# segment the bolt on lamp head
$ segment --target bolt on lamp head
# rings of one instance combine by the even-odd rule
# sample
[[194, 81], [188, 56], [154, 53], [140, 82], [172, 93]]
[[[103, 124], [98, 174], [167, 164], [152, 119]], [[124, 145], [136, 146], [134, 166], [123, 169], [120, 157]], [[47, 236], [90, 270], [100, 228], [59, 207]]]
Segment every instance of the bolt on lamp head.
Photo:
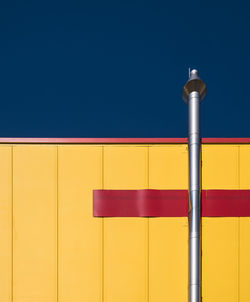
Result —
[[182, 97], [185, 103], [189, 102], [188, 101], [189, 94], [194, 91], [198, 92], [200, 96], [200, 98], [201, 102], [204, 98], [206, 94], [206, 87], [205, 83], [201, 80], [196, 69], [194, 69], [190, 72], [189, 77], [189, 79], [188, 80], [184, 86], [182, 92]]

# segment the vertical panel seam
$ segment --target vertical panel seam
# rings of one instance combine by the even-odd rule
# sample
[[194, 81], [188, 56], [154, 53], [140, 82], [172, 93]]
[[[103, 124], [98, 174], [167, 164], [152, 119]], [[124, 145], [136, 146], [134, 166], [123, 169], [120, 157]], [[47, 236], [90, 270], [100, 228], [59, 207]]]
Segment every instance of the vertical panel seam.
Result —
[[59, 301], [59, 164], [58, 153], [59, 155], [58, 148], [58, 144], [56, 147], [56, 298], [57, 302]]
[[[104, 302], [104, 218], [101, 218], [101, 302]], [[102, 175], [102, 189], [104, 189], [104, 145], [102, 145]]]
[[235, 244], [236, 262], [236, 297], [235, 301], [239, 301], [239, 222], [238, 217], [235, 217]]
[[[147, 251], [147, 269], [146, 267], [147, 273], [146, 290], [147, 295], [146, 298], [147, 302], [149, 302], [149, 283], [150, 279], [149, 272], [149, 245], [150, 247], [149, 240], [149, 218], [147, 218], [147, 247], [146, 245]], [[148, 190], [150, 186], [149, 181], [149, 144], [147, 147], [147, 188]]]
[[[203, 227], [203, 222], [202, 215], [200, 214], [200, 258], [201, 256], [200, 263], [200, 294], [201, 300], [202, 302], [204, 298], [203, 295], [203, 279], [202, 281], [203, 273], [203, 269], [202, 271], [203, 265], [202, 266], [203, 256], [203, 231], [202, 233]], [[202, 144], [201, 142], [200, 151], [200, 198], [203, 196], [201, 194], [202, 190], [202, 178], [203, 162], [202, 149]], [[202, 212], [202, 201], [200, 200], [200, 212], [201, 214]], [[205, 193], [206, 195], [206, 192]]]
[[[238, 302], [240, 301], [240, 217], [237, 218], [238, 228], [238, 235], [237, 233], [238, 239], [238, 249], [237, 254], [238, 260], [237, 258], [238, 265], [237, 270], [238, 268], [237, 275], [238, 276], [237, 289], [238, 293], [237, 298]], [[237, 168], [238, 176], [238, 189], [242, 188], [241, 187], [240, 180], [240, 145], [238, 145], [237, 151], [238, 155], [237, 164], [238, 170]]]
[[237, 288], [238, 292], [238, 296], [237, 298], [238, 302], [240, 301], [240, 217], [238, 217], [238, 235], [237, 233], [238, 239], [238, 249], [237, 253], [238, 261], [238, 273], [237, 271], [238, 277], [238, 286]]
[[14, 182], [13, 177], [14, 173], [13, 162], [13, 144], [11, 147], [11, 301], [13, 302], [14, 300], [14, 200], [13, 202], [14, 196], [14, 189], [13, 184]]
[[149, 189], [149, 144], [147, 147], [147, 189]]
[[237, 166], [238, 180], [238, 189], [239, 189], [241, 188], [240, 179], [241, 181], [240, 176], [240, 147], [238, 144], [237, 157]]

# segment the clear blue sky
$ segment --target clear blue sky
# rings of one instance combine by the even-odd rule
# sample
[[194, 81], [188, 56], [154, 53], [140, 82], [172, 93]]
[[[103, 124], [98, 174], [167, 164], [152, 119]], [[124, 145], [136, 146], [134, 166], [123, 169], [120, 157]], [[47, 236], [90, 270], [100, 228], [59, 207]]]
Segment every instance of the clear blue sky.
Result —
[[202, 137], [250, 137], [250, 97], [248, 89], [249, 85], [250, 55], [250, 2], [224, 1], [138, 1], [134, 0], [114, 1], [76, 0], [60, 1], [27, 1], [1, 1], [0, 8], [0, 136], [29, 137], [185, 137], [187, 133], [187, 108], [181, 98], [181, 90], [187, 79], [188, 67], [197, 68], [207, 85], [207, 96], [202, 105]]

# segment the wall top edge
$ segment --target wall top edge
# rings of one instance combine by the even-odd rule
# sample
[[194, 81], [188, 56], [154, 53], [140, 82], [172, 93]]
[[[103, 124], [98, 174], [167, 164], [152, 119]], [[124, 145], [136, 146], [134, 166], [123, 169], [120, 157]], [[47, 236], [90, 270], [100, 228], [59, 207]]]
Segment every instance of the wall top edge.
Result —
[[[189, 140], [186, 138], [27, 138], [18, 138], [20, 137], [12, 138], [2, 137], [0, 140], [0, 144], [61, 144], [186, 144]], [[205, 144], [250, 144], [250, 138], [202, 138], [202, 143]]]

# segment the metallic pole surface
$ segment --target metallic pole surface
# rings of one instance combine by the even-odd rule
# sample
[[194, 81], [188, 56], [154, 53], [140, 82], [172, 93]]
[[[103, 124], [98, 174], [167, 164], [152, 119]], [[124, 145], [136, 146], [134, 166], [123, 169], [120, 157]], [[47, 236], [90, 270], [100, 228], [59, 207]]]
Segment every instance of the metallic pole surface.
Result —
[[190, 72], [188, 80], [183, 89], [182, 95], [185, 102], [188, 106], [188, 137], [189, 159], [189, 210], [188, 214], [189, 222], [189, 281], [188, 290], [189, 302], [200, 302], [200, 298], [201, 294], [200, 289], [200, 265], [201, 261], [200, 246], [200, 175], [200, 152], [201, 147], [200, 143], [201, 139], [200, 134], [200, 104], [206, 93], [206, 86], [202, 80], [198, 77], [198, 71], [194, 69]]

